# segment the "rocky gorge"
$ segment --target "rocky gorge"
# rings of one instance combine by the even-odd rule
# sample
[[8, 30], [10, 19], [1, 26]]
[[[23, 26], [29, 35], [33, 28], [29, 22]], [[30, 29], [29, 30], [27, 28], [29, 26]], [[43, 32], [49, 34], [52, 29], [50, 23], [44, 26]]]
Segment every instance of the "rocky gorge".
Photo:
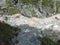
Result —
[[[18, 27], [16, 28], [18, 28], [16, 32], [12, 31], [15, 33], [14, 38], [12, 38], [12, 42], [15, 43], [11, 45], [60, 45], [60, 41], [59, 43], [60, 39], [60, 14], [56, 14], [56, 12], [54, 11], [56, 11], [54, 7], [55, 5], [55, 3], [54, 3], [50, 0], [51, 2], [49, 4], [47, 2], [45, 3], [42, 3], [42, 0], [37, 0], [39, 1], [34, 0], [32, 1], [30, 0], [26, 1], [28, 0], [22, 1], [24, 0], [20, 1], [22, 0], [17, 0], [13, 1], [15, 0], [8, 1], [10, 0], [6, 0], [10, 3], [6, 3], [8, 4], [6, 7], [6, 5], [3, 7], [0, 8], [4, 10], [0, 10], [0, 12], [3, 12], [1, 13], [0, 14], [0, 22], [5, 23], [13, 27]], [[12, 30], [12, 29], [16, 30], [13, 28], [11, 29], [10, 28], [5, 30], [10, 30], [8, 29]], [[44, 38], [44, 37], [48, 37], [49, 38], [45, 38], [46, 40], [43, 40]], [[50, 41], [52, 42], [51, 44], [48, 40], [51, 39]], [[46, 42], [47, 39], [48, 42], [47, 44]], [[43, 2], [45, 2], [44, 0]], [[43, 5], [41, 4], [45, 4]], [[46, 4], [47, 4], [48, 4], [47, 6]], [[1, 23], [0, 25], [1, 27]], [[7, 26], [5, 27], [7, 28]], [[42, 40], [41, 39], [42, 37]]]
[[[60, 14], [57, 14], [57, 15], [48, 18], [41, 19], [41, 18], [36, 18], [36, 17], [28, 18], [28, 17], [25, 17], [20, 14], [16, 14], [16, 15], [8, 16], [8, 15], [5, 15], [5, 16], [0, 16], [0, 20], [1, 22], [4, 22], [12, 26], [14, 26], [14, 27], [19, 27], [21, 29], [21, 32], [18, 33], [18, 36], [13, 39], [14, 41], [12, 41], [16, 43], [15, 41], [18, 40], [20, 42], [15, 45], [25, 45], [26, 44], [29, 45], [30, 44], [30, 45], [38, 45], [39, 44], [40, 45], [40, 41], [36, 39], [40, 36], [40, 37], [48, 36], [49, 38], [52, 39], [53, 41], [58, 42], [59, 39], [60, 37], [60, 30], [59, 29], [60, 29], [60, 24], [59, 23], [60, 23], [59, 19], [60, 20]], [[29, 41], [31, 37], [32, 42]], [[36, 41], [36, 44], [35, 43], [33, 40], [35, 40]], [[58, 18], [56, 19], [56, 17]], [[7, 18], [6, 20], [5, 18]], [[37, 38], [35, 39], [35, 37]], [[32, 39], [32, 38], [34, 38]], [[24, 43], [26, 43], [24, 44]], [[32, 43], [32, 44], [31, 44]]]

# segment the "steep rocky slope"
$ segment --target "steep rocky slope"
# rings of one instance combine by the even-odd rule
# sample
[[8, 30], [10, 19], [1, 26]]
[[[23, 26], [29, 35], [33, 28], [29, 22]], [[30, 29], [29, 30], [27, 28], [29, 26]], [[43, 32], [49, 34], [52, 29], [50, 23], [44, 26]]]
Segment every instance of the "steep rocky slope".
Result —
[[[12, 42], [16, 45], [41, 45], [41, 41], [38, 40], [38, 37], [45, 37], [45, 36], [51, 39], [55, 42], [58, 42], [60, 39], [60, 14], [53, 15], [56, 13], [56, 5], [54, 1], [50, 0], [49, 1], [47, 0], [42, 1], [44, 0], [6, 0], [7, 2], [6, 3], [6, 7], [4, 6], [5, 7], [0, 7], [0, 21], [4, 23], [4, 22], [12, 26], [17, 27], [21, 29], [22, 30], [17, 32], [17, 33], [12, 40], [14, 41]], [[0, 3], [3, 4], [5, 3]], [[58, 3], [58, 5], [57, 8], [59, 5]], [[4, 2], [3, 0], [2, 2]]]
[[[32, 39], [32, 36], [34, 40], [36, 41], [36, 45], [40, 45], [41, 44], [39, 40], [37, 39], [39, 36], [42, 37], [46, 36], [53, 40], [53, 41], [58, 42], [58, 41], [60, 38], [60, 14], [58, 14], [54, 16], [46, 18], [42, 18], [44, 19], [40, 18], [33, 17], [29, 18], [24, 16], [20, 14], [16, 14], [11, 16], [6, 15], [0, 16], [0, 21], [10, 24], [12, 26], [18, 27], [21, 28], [21, 31], [18, 35], [18, 36], [13, 39], [13, 42], [17, 44], [15, 45], [21, 45], [19, 44], [26, 45], [24, 44], [31, 45], [29, 44], [33, 45], [31, 44], [35, 45], [35, 43]], [[14, 41], [18, 40], [18, 43], [17, 43]], [[30, 38], [30, 34], [31, 36], [31, 38]], [[23, 42], [24, 39], [25, 42]], [[30, 40], [31, 40], [33, 41], [31, 42]], [[36, 36], [36, 40], [35, 38]], [[32, 35], [35, 35], [33, 36]], [[37, 43], [38, 42], [40, 43]]]
[[[18, 13], [20, 13], [24, 15], [24, 16], [31, 17], [40, 17], [38, 18], [53, 16], [51, 15], [55, 14], [54, 1], [52, 0], [48, 0], [50, 1], [46, 0], [45, 1], [43, 0], [6, 0], [6, 7], [1, 10], [3, 10], [1, 14], [6, 14], [4, 15], [8, 14], [12, 14], [11, 15]], [[3, 1], [2, 0], [2, 2], [3, 2]], [[12, 10], [14, 11], [11, 11]]]

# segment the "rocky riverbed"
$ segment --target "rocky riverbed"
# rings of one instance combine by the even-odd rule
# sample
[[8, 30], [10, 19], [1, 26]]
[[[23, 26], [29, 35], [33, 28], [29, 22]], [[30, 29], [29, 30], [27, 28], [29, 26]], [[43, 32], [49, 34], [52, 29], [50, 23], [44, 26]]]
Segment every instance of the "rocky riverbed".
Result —
[[11, 15], [7, 16], [9, 15], [5, 15], [1, 16], [0, 14], [0, 21], [3, 22], [4, 22], [12, 26], [19, 27], [21, 29], [21, 33], [20, 31], [14, 38], [13, 41], [15, 44], [16, 45], [41, 45], [41, 42], [37, 39], [40, 35], [40, 37], [46, 36], [53, 40], [53, 41], [57, 42], [60, 38], [60, 14], [57, 14], [53, 16], [45, 18], [41, 18], [31, 17], [31, 18], [23, 16], [24, 15], [18, 14], [14, 14], [16, 15]]

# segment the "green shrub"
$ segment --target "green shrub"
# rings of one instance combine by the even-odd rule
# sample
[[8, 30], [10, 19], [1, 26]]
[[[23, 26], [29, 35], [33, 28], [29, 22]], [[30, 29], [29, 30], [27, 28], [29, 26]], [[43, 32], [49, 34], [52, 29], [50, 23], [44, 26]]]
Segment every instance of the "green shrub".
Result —
[[39, 38], [41, 37], [37, 38], [46, 45], [60, 45], [60, 43], [57, 43], [51, 40], [51, 39], [47, 37]]
[[60, 1], [57, 1], [56, 4], [56, 13], [60, 13], [58, 10], [60, 9]]
[[46, 6], [51, 6], [51, 8], [53, 8], [53, 4], [54, 4], [53, 0], [43, 0], [42, 3], [43, 7]]
[[19, 10], [17, 8], [13, 7], [9, 7], [8, 10], [8, 14], [12, 15], [15, 14], [19, 13]]
[[3, 23], [0, 22], [0, 40], [1, 40], [6, 43], [7, 43], [11, 42], [13, 37], [14, 37], [15, 32], [19, 30], [18, 28], [10, 26], [10, 25]]
[[19, 0], [23, 3], [28, 4], [36, 4], [37, 2], [37, 0]]
[[6, 0], [6, 4], [8, 11], [8, 15], [11, 15], [19, 13], [19, 9], [10, 2], [11, 1]]

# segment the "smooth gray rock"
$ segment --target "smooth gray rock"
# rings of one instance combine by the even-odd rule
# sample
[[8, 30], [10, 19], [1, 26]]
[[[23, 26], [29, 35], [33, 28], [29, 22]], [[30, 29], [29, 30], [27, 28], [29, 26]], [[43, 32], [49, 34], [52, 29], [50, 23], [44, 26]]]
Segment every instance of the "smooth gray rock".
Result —
[[39, 37], [34, 36], [33, 33], [25, 33], [23, 34], [24, 33], [20, 34], [19, 35], [16, 39], [20, 42], [15, 45], [41, 45], [41, 43], [37, 38]]

